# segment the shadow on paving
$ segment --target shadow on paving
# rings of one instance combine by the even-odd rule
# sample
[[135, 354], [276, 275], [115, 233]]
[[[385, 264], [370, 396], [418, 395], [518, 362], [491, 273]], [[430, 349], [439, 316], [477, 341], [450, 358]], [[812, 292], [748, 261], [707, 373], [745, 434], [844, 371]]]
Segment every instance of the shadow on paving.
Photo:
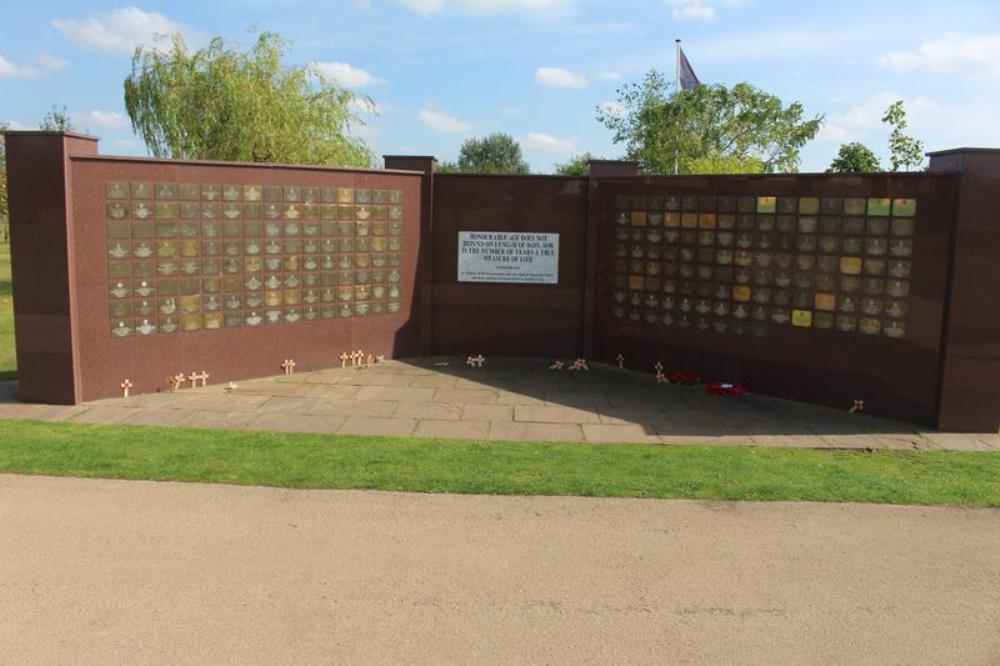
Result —
[[12, 382], [0, 384], [0, 418], [35, 418], [83, 423], [111, 423], [372, 435], [390, 435], [528, 441], [626, 442], [656, 444], [699, 444], [905, 450], [936, 448], [991, 450], [1000, 447], [1000, 436], [938, 433], [914, 425], [751, 393], [743, 397], [722, 397], [706, 393], [704, 387], [656, 383], [654, 376], [596, 363], [587, 371], [551, 370], [549, 360], [489, 358], [483, 368], [470, 368], [458, 357], [393, 360], [366, 368], [336, 368], [241, 381], [237, 392], [225, 396], [221, 385], [97, 401], [69, 408], [17, 403]]

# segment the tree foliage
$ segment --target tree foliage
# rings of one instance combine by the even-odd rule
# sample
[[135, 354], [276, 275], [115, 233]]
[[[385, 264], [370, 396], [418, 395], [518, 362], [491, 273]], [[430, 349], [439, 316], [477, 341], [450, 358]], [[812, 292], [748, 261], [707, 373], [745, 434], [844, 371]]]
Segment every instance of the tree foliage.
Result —
[[595, 160], [602, 159], [588, 152], [572, 156], [564, 163], [559, 163], [555, 165], [555, 173], [558, 175], [571, 176], [587, 176], [589, 173], [589, 162]]
[[[531, 171], [523, 156], [521, 146], [511, 135], [503, 133], [494, 133], [485, 137], [468, 139], [461, 146], [456, 166], [457, 173], [502, 174], [527, 174]], [[445, 163], [442, 172], [446, 172], [449, 164]]]
[[906, 120], [906, 114], [902, 100], [898, 100], [887, 108], [882, 120], [892, 128], [889, 139], [890, 159], [893, 171], [899, 171], [902, 166], [907, 172], [912, 167], [918, 167], [923, 164], [924, 154], [924, 146], [922, 142], [903, 133], [908, 124]]
[[53, 105], [50, 110], [43, 118], [39, 125], [39, 129], [45, 131], [70, 131], [75, 130], [70, 120], [65, 105], [61, 110]]
[[617, 104], [598, 107], [597, 119], [612, 131], [614, 143], [624, 144], [628, 158], [639, 161], [641, 171], [645, 173], [707, 173], [706, 168], [758, 172], [795, 171], [798, 167], [800, 149], [816, 135], [822, 124], [823, 116], [806, 119], [803, 106], [797, 102], [786, 105], [777, 97], [744, 82], [730, 87], [720, 85], [702, 85], [693, 90], [674, 91], [661, 72], [650, 70], [641, 83], [627, 84], [618, 90]]
[[858, 142], [851, 142], [840, 146], [838, 153], [832, 162], [828, 171], [835, 173], [870, 173], [882, 171], [882, 167], [878, 156], [869, 148]]
[[247, 51], [216, 37], [205, 47], [191, 53], [178, 33], [169, 38], [169, 51], [138, 47], [134, 53], [131, 73], [124, 82], [126, 108], [134, 129], [141, 135], [150, 153], [158, 157], [365, 167], [372, 165], [374, 155], [364, 141], [350, 135], [352, 127], [364, 124], [351, 108], [372, 104], [371, 100], [323, 78], [310, 67], [282, 65], [288, 42], [275, 33], [261, 33]]

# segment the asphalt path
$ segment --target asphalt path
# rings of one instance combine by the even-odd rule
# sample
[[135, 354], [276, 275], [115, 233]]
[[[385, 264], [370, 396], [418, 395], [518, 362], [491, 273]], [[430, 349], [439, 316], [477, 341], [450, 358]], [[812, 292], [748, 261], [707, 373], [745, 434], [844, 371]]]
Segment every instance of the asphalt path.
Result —
[[0, 664], [545, 663], [1000, 664], [1000, 510], [837, 504], [716, 502], [434, 495], [353, 491], [311, 491], [229, 486], [0, 475]]

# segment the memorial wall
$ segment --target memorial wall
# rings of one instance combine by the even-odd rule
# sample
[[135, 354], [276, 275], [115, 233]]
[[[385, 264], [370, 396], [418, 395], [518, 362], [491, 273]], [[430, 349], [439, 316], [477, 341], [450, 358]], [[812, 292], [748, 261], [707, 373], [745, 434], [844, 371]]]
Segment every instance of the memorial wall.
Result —
[[1000, 301], [992, 294], [1000, 280], [1000, 229], [992, 216], [1000, 189], [1000, 151], [961, 149], [932, 155], [929, 171], [910, 174], [639, 177], [635, 163], [595, 161], [588, 177], [436, 175], [431, 157], [389, 156], [386, 170], [351, 170], [98, 156], [96, 139], [68, 133], [10, 132], [7, 137], [19, 392], [22, 400], [69, 403], [119, 395], [122, 379], [131, 379], [134, 394], [165, 389], [171, 376], [207, 372], [210, 384], [275, 374], [291, 358], [299, 371], [339, 366], [343, 353], [360, 350], [389, 358], [480, 353], [487, 357], [588, 358], [651, 373], [653, 367], [743, 384], [752, 391], [845, 409], [862, 399], [868, 412], [948, 429], [994, 431], [1000, 428]]
[[[122, 378], [130, 378], [134, 394], [166, 389], [169, 376], [208, 372], [210, 384], [281, 373], [284, 360], [293, 359], [299, 371], [339, 365], [341, 353], [355, 351], [394, 358], [418, 353], [412, 315], [421, 206], [419, 173], [170, 161], [66, 154], [64, 166], [68, 199], [62, 231], [69, 253], [69, 320], [72, 391], [32, 379], [40, 358], [32, 354], [30, 309], [46, 306], [33, 295], [34, 284], [45, 279], [45, 265], [29, 265], [45, 238], [32, 233], [21, 207], [32, 204], [18, 196], [12, 220], [19, 368], [28, 398], [73, 402], [120, 395]], [[11, 138], [15, 149], [31, 135]], [[15, 164], [12, 181], [22, 177]]]
[[598, 277], [598, 356], [612, 358], [619, 352], [642, 366], [661, 361], [670, 370], [741, 383], [762, 392], [841, 407], [860, 399], [887, 415], [923, 422], [934, 421], [955, 190], [953, 176], [781, 176], [753, 178], [684, 178], [605, 183]]

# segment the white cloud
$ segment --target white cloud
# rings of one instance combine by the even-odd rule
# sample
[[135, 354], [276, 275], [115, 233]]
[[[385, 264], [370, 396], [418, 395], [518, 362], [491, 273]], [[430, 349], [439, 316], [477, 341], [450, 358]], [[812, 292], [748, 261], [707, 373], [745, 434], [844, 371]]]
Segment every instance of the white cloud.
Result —
[[361, 97], [355, 97], [348, 102], [348, 107], [351, 112], [360, 115], [379, 115], [382, 111], [381, 107], [372, 99]]
[[157, 36], [181, 32], [189, 41], [197, 42], [201, 37], [162, 14], [155, 12], [147, 12], [135, 7], [126, 7], [113, 10], [109, 13], [78, 20], [70, 19], [54, 19], [52, 23], [55, 29], [79, 47], [89, 50], [117, 53], [130, 53], [138, 46], [155, 47], [157, 43]]
[[8, 129], [15, 130], [33, 130], [37, 129], [37, 126], [29, 126], [12, 119], [0, 123], [1, 124], [7, 124]]
[[561, 139], [545, 133], [537, 132], [529, 132], [520, 140], [524, 147], [530, 150], [537, 150], [560, 155], [570, 155], [578, 152], [575, 141], [568, 139]]
[[17, 65], [0, 54], [0, 78], [38, 79], [47, 74], [65, 68], [68, 64], [67, 60], [59, 59], [43, 52], [35, 60], [34, 64]]
[[440, 110], [425, 108], [419, 112], [419, 118], [424, 125], [432, 129], [443, 132], [465, 132], [471, 129], [472, 125]]
[[746, 0], [665, 0], [666, 4], [672, 8], [672, 15], [674, 19], [679, 20], [691, 19], [695, 20], [712, 21], [718, 17], [717, 7], [733, 8], [742, 6]]
[[84, 114], [72, 114], [74, 118], [75, 124], [81, 124], [85, 126], [94, 126], [113, 129], [118, 129], [128, 127], [128, 122], [124, 115], [120, 113], [96, 109]]
[[597, 78], [604, 81], [609, 81], [613, 82], [622, 80], [622, 75], [618, 72], [613, 70], [602, 70], [597, 73]]
[[942, 73], [978, 73], [983, 72], [995, 76], [1000, 76], [1000, 34], [967, 34], [955, 32], [949, 32], [937, 39], [923, 40], [915, 51], [895, 51], [885, 54], [881, 59], [882, 64], [898, 71], [910, 71], [915, 70]]
[[573, 10], [580, 0], [395, 0], [397, 4], [422, 16], [429, 16], [448, 12], [485, 15], [507, 13], [525, 13], [539, 16], [543, 15], [564, 14]]
[[715, 19], [717, 15], [715, 8], [703, 0], [668, 0], [667, 4], [673, 7], [672, 15], [676, 20], [694, 19], [710, 21]]
[[843, 126], [829, 122], [825, 122], [816, 136], [816, 142], [839, 144], [853, 141], [857, 139], [855, 132]]
[[566, 69], [550, 67], [541, 67], [536, 70], [535, 75], [535, 79], [539, 84], [550, 87], [563, 88], [573, 88], [578, 89], [586, 87], [588, 83], [586, 77], [578, 73]]
[[334, 81], [340, 85], [349, 88], [360, 88], [384, 83], [385, 81], [375, 76], [363, 69], [354, 67], [347, 63], [335, 62], [315, 62], [311, 64], [313, 70], [322, 77], [330, 81]]
[[877, 94], [861, 103], [850, 108], [845, 113], [831, 114], [830, 119], [831, 124], [841, 126], [849, 130], [865, 130], [877, 128], [883, 125], [881, 120], [887, 108], [896, 101], [902, 99], [907, 113], [909, 125], [918, 127], [931, 117], [938, 113], [940, 107], [932, 100], [924, 96], [909, 97], [891, 91]]
[[111, 142], [112, 145], [116, 147], [131, 150], [138, 150], [142, 148], [142, 144], [137, 141], [133, 139], [118, 139]]

